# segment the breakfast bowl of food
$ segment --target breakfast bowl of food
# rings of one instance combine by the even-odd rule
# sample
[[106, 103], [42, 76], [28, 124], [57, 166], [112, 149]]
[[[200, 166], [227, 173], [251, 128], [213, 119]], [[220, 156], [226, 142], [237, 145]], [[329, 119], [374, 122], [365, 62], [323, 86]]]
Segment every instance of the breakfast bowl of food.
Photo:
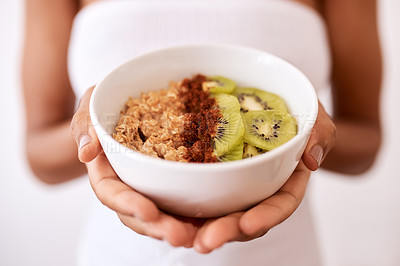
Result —
[[151, 52], [132, 59], [109, 73], [95, 88], [91, 97], [89, 109], [92, 122], [106, 156], [114, 170], [122, 181], [155, 202], [160, 209], [179, 215], [193, 217], [215, 217], [246, 209], [274, 194], [288, 179], [301, 159], [318, 112], [318, 103], [315, 91], [309, 80], [297, 69], [286, 61], [267, 53], [246, 47], [209, 44], [192, 44], [172, 47]]

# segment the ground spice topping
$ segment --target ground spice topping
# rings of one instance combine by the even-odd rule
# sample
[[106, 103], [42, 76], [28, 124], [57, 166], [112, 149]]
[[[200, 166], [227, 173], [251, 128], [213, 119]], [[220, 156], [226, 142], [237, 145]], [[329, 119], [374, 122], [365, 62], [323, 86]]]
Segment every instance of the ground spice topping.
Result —
[[212, 140], [216, 133], [217, 123], [222, 116], [220, 109], [216, 108], [217, 104], [214, 98], [210, 97], [209, 92], [203, 91], [202, 87], [202, 83], [208, 79], [202, 75], [196, 75], [191, 79], [185, 78], [181, 84], [182, 89], [179, 95], [185, 107], [186, 115], [186, 120], [184, 124], [184, 133], [181, 135], [184, 146], [188, 148], [188, 157], [189, 162], [197, 162], [206, 163], [219, 162], [217, 158], [213, 153], [213, 147]]

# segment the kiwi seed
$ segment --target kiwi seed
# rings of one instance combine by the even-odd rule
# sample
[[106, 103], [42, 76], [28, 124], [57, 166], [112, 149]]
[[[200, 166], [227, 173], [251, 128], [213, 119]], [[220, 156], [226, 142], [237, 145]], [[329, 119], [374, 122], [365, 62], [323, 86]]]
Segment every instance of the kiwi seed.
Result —
[[297, 127], [295, 119], [290, 114], [278, 111], [265, 110], [267, 111], [250, 111], [242, 115], [244, 122], [245, 128], [244, 141], [256, 147], [266, 150], [271, 150], [287, 142], [297, 134]]
[[241, 111], [245, 113], [245, 112], [259, 110], [277, 110], [287, 112], [287, 108], [285, 103], [282, 98], [275, 94], [258, 89], [254, 88], [239, 88], [234, 91], [234, 95], [238, 98], [241, 108]]

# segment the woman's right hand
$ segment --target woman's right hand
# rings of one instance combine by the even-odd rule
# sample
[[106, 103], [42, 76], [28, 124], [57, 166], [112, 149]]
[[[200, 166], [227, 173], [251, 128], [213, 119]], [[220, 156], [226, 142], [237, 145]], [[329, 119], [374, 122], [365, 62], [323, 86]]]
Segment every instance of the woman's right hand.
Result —
[[107, 159], [102, 149], [94, 129], [91, 123], [89, 112], [89, 102], [94, 86], [83, 95], [78, 108], [71, 122], [71, 132], [78, 146], [78, 156], [80, 161], [86, 164], [88, 171], [89, 179], [93, 190], [100, 201], [105, 205], [116, 212], [123, 224], [140, 234], [167, 241], [174, 246], [180, 246], [191, 247], [197, 230], [196, 226], [189, 222], [184, 221], [160, 211], [152, 201], [125, 184], [117, 176]]

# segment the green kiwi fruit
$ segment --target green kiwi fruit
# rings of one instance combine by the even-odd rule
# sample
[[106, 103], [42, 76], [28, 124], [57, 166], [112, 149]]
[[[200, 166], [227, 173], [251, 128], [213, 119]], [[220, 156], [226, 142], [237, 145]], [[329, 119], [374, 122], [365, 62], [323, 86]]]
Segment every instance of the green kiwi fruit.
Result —
[[266, 150], [271, 150], [287, 142], [297, 134], [297, 127], [295, 119], [289, 114], [281, 111], [262, 110], [260, 111], [250, 111], [242, 114], [245, 127], [244, 141], [256, 147]]
[[211, 93], [232, 93], [236, 87], [236, 83], [233, 81], [227, 78], [220, 76], [215, 76], [211, 77], [207, 77], [207, 81], [202, 82], [202, 89]]
[[218, 121], [216, 129], [216, 133], [213, 139], [214, 143], [214, 149], [217, 156], [221, 156], [227, 153], [235, 148], [243, 139], [243, 135], [245, 130], [241, 115], [240, 113], [236, 112], [228, 113], [230, 112], [222, 112], [222, 117], [218, 119]]
[[244, 145], [243, 141], [240, 141], [238, 145], [228, 152], [221, 156], [217, 156], [219, 161], [223, 162], [230, 161], [241, 160], [243, 157], [243, 145]]
[[243, 156], [242, 154], [243, 159], [253, 157], [257, 155], [259, 155], [263, 153], [267, 152], [267, 151], [260, 148], [259, 148], [247, 143], [244, 143], [243, 150]]
[[244, 132], [244, 127], [240, 113], [240, 105], [236, 97], [225, 93], [213, 93], [209, 96], [213, 97], [216, 101], [218, 108], [221, 112], [222, 116], [219, 120], [217, 125], [216, 134], [214, 138], [215, 152], [216, 156], [221, 158], [220, 161], [234, 160], [238, 153], [233, 151], [239, 149], [238, 146], [242, 141]]
[[241, 106], [241, 111], [244, 112], [259, 110], [277, 110], [287, 112], [287, 108], [285, 103], [282, 98], [275, 94], [258, 89], [254, 88], [237, 88], [233, 93], [238, 99]]
[[215, 99], [219, 109], [224, 113], [228, 113], [233, 112], [239, 113], [241, 108], [238, 99], [234, 96], [229, 94], [223, 93], [214, 93], [209, 96]]

